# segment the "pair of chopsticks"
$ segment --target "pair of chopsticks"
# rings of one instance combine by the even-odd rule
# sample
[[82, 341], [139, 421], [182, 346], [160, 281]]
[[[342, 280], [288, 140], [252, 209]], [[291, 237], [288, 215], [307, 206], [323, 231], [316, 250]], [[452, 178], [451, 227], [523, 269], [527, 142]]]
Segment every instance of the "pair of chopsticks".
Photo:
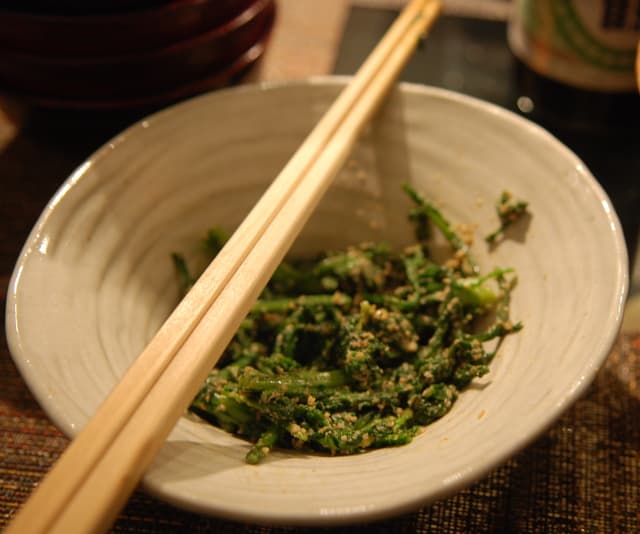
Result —
[[331, 182], [346, 160], [360, 133], [391, 87], [420, 39], [437, 17], [441, 6], [439, 0], [411, 0], [362, 66], [209, 266], [80, 433], [73, 441], [8, 527], [7, 534], [53, 532], [65, 533], [105, 531], [109, 528], [173, 427], [218, 359]]

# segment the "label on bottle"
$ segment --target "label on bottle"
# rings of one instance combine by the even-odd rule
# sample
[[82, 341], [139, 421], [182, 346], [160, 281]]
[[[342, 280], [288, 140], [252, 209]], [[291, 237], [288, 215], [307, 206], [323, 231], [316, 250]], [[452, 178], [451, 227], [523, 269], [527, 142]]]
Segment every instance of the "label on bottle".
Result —
[[579, 88], [600, 91], [632, 91], [636, 89], [635, 63], [637, 47], [640, 36], [640, 0], [515, 0], [507, 38], [513, 53], [530, 68], [542, 75]]

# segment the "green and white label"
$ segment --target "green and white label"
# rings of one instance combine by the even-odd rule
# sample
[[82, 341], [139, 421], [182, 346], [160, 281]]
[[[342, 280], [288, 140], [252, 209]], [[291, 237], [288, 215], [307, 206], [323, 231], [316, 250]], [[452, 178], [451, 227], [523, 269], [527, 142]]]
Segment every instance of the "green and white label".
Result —
[[553, 79], [585, 89], [608, 91], [622, 91], [633, 90], [636, 86], [634, 70], [637, 44], [640, 37], [640, 0], [516, 0], [509, 28], [509, 43], [514, 53], [534, 70]]

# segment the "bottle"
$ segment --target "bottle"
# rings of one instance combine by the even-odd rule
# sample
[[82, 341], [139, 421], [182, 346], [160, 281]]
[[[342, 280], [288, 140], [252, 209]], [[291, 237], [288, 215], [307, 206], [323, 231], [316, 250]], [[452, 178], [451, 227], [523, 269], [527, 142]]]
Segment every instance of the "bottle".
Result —
[[582, 131], [605, 132], [614, 129], [637, 129], [640, 112], [640, 99], [635, 72], [637, 48], [640, 37], [640, 3], [633, 0], [515, 0], [508, 30], [508, 43], [518, 62], [516, 72], [518, 86], [522, 95], [518, 105], [523, 112], [552, 128]]

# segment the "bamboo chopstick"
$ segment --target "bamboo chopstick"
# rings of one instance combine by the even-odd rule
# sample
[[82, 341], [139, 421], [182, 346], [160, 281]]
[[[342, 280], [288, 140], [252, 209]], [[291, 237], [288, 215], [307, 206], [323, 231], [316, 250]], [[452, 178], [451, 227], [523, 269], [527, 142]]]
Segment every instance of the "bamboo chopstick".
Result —
[[[187, 296], [174, 311], [83, 430], [70, 445], [44, 483], [55, 488], [54, 492], [46, 491], [46, 502], [40, 502], [40, 496], [46, 490], [39, 488], [25, 507], [25, 513], [32, 517], [34, 532], [43, 531], [53, 518], [53, 510], [61, 508], [77, 488], [79, 483], [105, 451], [116, 434], [126, 423], [215, 298], [256, 241], [295, 185], [311, 165], [327, 141], [412, 23], [416, 15], [427, 4], [427, 0], [413, 0], [407, 6], [359, 70], [352, 82], [343, 92], [237, 230], [216, 259], [203, 274]], [[65, 474], [71, 469], [77, 477], [69, 477]]]
[[436, 18], [441, 4], [436, 0], [413, 0], [407, 6], [347, 87], [327, 112], [186, 297], [175, 310], [85, 428], [72, 443], [51, 472], [9, 526], [8, 532], [95, 532], [108, 528], [149, 464], [255, 300], [348, 155], [360, 132], [410, 56], [418, 39]]

